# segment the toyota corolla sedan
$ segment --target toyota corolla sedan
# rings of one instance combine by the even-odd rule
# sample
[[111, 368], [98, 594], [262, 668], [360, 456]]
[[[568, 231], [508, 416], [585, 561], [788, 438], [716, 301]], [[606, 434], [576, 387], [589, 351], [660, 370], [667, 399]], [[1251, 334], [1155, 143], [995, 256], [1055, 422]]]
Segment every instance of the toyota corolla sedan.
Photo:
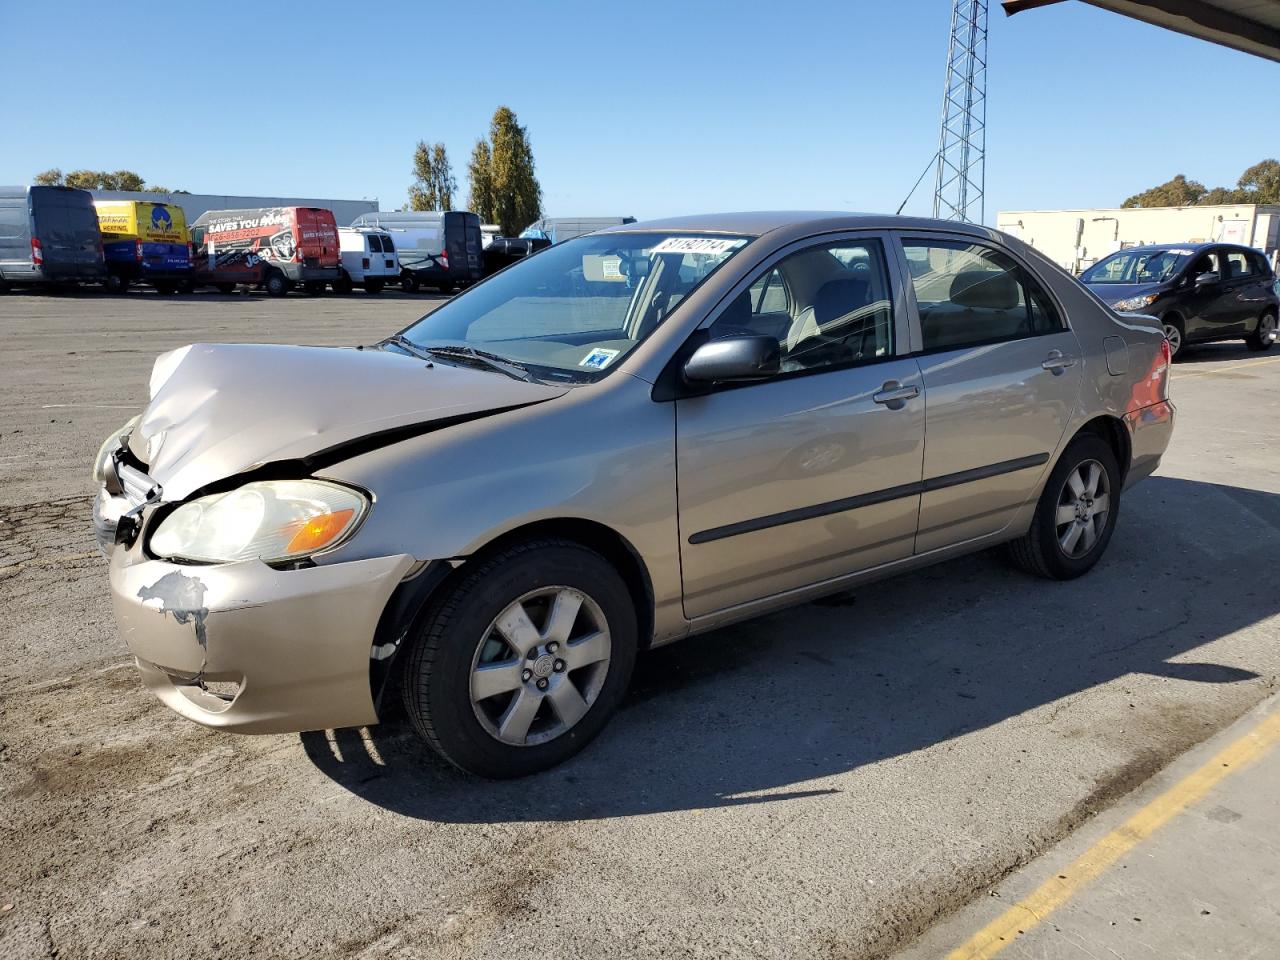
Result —
[[569, 758], [602, 729], [624, 695], [637, 653], [693, 634], [1002, 543], [1024, 569], [1054, 580], [1084, 575], [1101, 559], [1117, 523], [1123, 491], [1155, 470], [1172, 433], [1174, 410], [1167, 396], [1170, 350], [1156, 318], [1118, 314], [1033, 249], [990, 229], [948, 222], [850, 214], [756, 213], [626, 224], [555, 246], [492, 277], [380, 343], [349, 348], [192, 344], [156, 360], [147, 408], [104, 443], [96, 464], [95, 531], [108, 558], [115, 615], [144, 681], [171, 709], [206, 726], [253, 734], [373, 724], [397, 694], [422, 738], [457, 767], [489, 778], [525, 775]]

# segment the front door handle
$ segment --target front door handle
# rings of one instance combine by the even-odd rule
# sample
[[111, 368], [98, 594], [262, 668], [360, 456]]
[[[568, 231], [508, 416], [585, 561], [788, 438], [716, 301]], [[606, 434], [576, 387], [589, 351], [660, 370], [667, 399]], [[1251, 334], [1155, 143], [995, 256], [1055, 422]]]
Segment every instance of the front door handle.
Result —
[[1042, 368], [1056, 375], [1060, 375], [1067, 369], [1075, 365], [1077, 361], [1075, 357], [1065, 355], [1060, 351], [1055, 349], [1050, 352], [1048, 356], [1042, 364]]
[[901, 409], [907, 400], [916, 398], [919, 394], [919, 388], [913, 385], [904, 387], [899, 381], [891, 380], [883, 384], [881, 390], [872, 396], [873, 402], [886, 406], [890, 409]]

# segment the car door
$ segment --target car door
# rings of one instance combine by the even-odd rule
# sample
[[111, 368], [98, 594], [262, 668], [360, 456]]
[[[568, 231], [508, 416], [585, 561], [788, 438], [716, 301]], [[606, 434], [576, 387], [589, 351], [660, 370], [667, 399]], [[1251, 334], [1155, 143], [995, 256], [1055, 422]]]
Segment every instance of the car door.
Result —
[[767, 335], [778, 339], [783, 372], [766, 381], [718, 386], [676, 399], [676, 446], [681, 558], [686, 616], [695, 618], [910, 556], [915, 535], [924, 440], [924, 406], [916, 360], [897, 355], [907, 341], [901, 288], [883, 236], [849, 235], [837, 239], [792, 244], [742, 282], [695, 336], [712, 338], [748, 334]]
[[1060, 309], [1027, 266], [993, 243], [939, 234], [903, 234], [900, 250], [910, 280], [910, 310], [921, 350], [919, 357], [925, 400], [926, 436], [920, 518], [914, 551], [922, 553], [1002, 532], [1048, 469], [1068, 427], [1081, 385], [1082, 352]]
[[1253, 329], [1264, 305], [1264, 288], [1259, 271], [1249, 251], [1242, 249], [1225, 249], [1224, 254], [1228, 278], [1226, 283], [1223, 309], [1227, 315], [1226, 322], [1231, 334], [1242, 336]]

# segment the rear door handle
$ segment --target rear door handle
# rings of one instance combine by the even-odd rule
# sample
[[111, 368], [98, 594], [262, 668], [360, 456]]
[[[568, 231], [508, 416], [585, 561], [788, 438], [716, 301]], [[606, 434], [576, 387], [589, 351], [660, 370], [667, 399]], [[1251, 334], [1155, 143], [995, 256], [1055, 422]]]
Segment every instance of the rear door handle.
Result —
[[1059, 375], [1067, 369], [1075, 365], [1077, 361], [1075, 357], [1068, 356], [1057, 350], [1052, 350], [1048, 356], [1042, 364], [1042, 368], [1055, 374]]
[[919, 388], [913, 385], [905, 387], [895, 380], [891, 380], [884, 383], [880, 391], [874, 394], [872, 398], [875, 403], [887, 406], [891, 409], [901, 409], [907, 400], [916, 398], [919, 394]]

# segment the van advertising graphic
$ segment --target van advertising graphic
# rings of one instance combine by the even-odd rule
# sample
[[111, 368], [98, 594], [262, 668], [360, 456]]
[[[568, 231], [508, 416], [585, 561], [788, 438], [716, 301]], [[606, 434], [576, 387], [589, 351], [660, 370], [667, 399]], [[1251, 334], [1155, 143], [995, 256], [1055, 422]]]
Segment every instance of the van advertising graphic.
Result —
[[112, 272], [133, 279], [165, 273], [182, 273], [190, 269], [187, 245], [189, 236], [181, 207], [152, 202], [133, 200], [96, 200], [94, 204], [103, 240], [104, 257], [112, 267]]
[[198, 267], [203, 273], [221, 275], [209, 278], [212, 283], [236, 275], [236, 282], [261, 282], [266, 264], [276, 265], [292, 279], [302, 270], [331, 269], [336, 273], [339, 254], [339, 243], [336, 223], [330, 211], [314, 208], [283, 207], [248, 210], [208, 211], [195, 221], [193, 235]]

